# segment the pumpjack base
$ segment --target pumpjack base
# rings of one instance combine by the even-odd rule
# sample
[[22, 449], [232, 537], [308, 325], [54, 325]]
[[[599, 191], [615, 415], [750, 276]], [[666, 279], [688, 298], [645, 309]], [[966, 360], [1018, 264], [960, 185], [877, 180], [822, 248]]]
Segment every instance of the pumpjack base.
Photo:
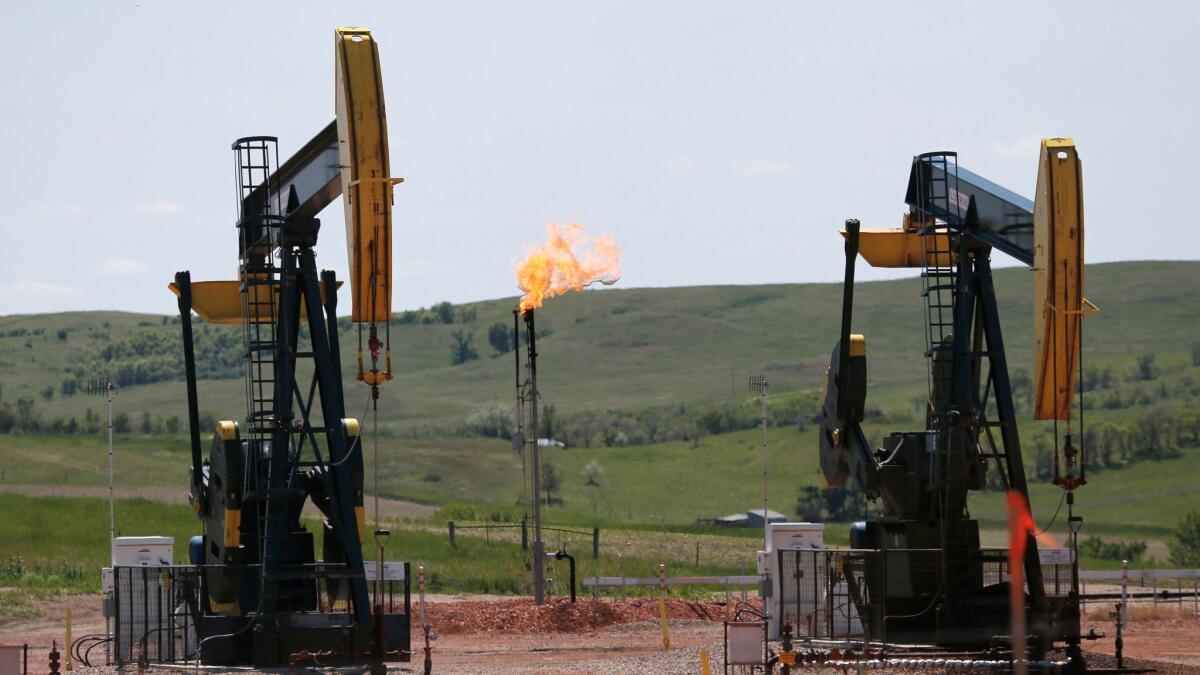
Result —
[[[222, 666], [252, 666], [258, 668], [289, 667], [301, 656], [321, 664], [365, 663], [372, 657], [374, 629], [372, 624], [354, 624], [352, 615], [345, 614], [297, 613], [282, 616], [271, 622], [253, 623], [253, 617], [225, 616], [204, 616], [198, 624], [197, 637], [203, 644], [199, 657], [203, 665]], [[385, 654], [392, 655], [391, 660], [409, 661], [410, 657], [409, 618], [407, 614], [385, 614], [380, 616]]]

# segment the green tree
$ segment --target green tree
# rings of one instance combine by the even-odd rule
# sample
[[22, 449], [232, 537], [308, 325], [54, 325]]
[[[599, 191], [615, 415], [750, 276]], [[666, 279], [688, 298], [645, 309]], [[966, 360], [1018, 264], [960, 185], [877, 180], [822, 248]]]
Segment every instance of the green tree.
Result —
[[101, 426], [99, 417], [90, 407], [86, 409], [84, 421], [82, 429], [83, 433], [92, 434], [100, 432]]
[[805, 522], [822, 522], [822, 509], [824, 505], [824, 499], [822, 488], [815, 486], [804, 486], [798, 491], [795, 509], [796, 516]]
[[1200, 511], [1190, 511], [1179, 522], [1176, 529], [1175, 540], [1169, 543], [1170, 555], [1171, 562], [1179, 567], [1190, 568], [1200, 567]]
[[541, 437], [554, 440], [561, 426], [556, 409], [553, 405], [543, 405], [539, 421], [540, 428], [539, 433]]
[[545, 503], [548, 505], [552, 503], [562, 504], [564, 500], [553, 496], [560, 491], [562, 480], [562, 470], [555, 464], [547, 461], [543, 461], [540, 474], [542, 491], [545, 496]]
[[1023, 368], [1018, 368], [1013, 370], [1010, 378], [1010, 388], [1012, 393], [1015, 412], [1019, 412], [1030, 409], [1033, 404], [1034, 390], [1033, 381], [1028, 370]]
[[150, 434], [154, 429], [152, 416], [149, 411], [144, 411], [140, 422], [139, 431], [144, 434]]
[[172, 416], [166, 420], [166, 430], [170, 433], [174, 434], [179, 432], [182, 427], [181, 419], [177, 416]]
[[54, 399], [55, 390], [52, 386], [48, 385], [41, 389], [39, 393], [41, 397], [44, 401], [50, 401]]
[[439, 321], [444, 324], [453, 324], [455, 319], [453, 305], [447, 301], [444, 301], [433, 306], [432, 309]]
[[457, 330], [452, 333], [453, 344], [451, 346], [451, 361], [452, 365], [457, 365], [480, 358], [473, 342], [473, 335], [464, 333], [462, 330]]
[[1116, 541], [1105, 541], [1097, 537], [1090, 536], [1079, 544], [1080, 552], [1094, 558], [1110, 560], [1121, 560], [1136, 561], [1146, 552], [1147, 544], [1143, 541], [1120, 542]]
[[491, 325], [488, 330], [488, 339], [491, 346], [500, 354], [505, 354], [513, 349], [512, 338], [512, 332], [504, 323], [498, 322]]
[[603, 475], [606, 472], [596, 459], [592, 459], [582, 467], [581, 472], [585, 480], [585, 485], [595, 487], [600, 487], [600, 479]]
[[131, 430], [131, 422], [129, 417], [126, 413], [122, 412], [114, 415], [113, 422], [113, 431], [116, 433], [129, 433]]
[[38, 416], [34, 408], [34, 401], [30, 399], [19, 398], [17, 402], [16, 416], [15, 419], [17, 429], [22, 432], [34, 432], [38, 430], [39, 424]]
[[1133, 378], [1142, 381], [1148, 381], [1156, 379], [1159, 375], [1159, 369], [1156, 363], [1156, 355], [1153, 353], [1146, 353], [1137, 356], [1133, 368]]
[[68, 332], [65, 328], [57, 330], [57, 338], [62, 341], [66, 341], [68, 338]]
[[465, 424], [470, 432], [483, 437], [512, 439], [515, 425], [511, 411], [493, 401], [474, 410], [466, 419]]
[[710, 435], [716, 435], [722, 432], [722, 416], [717, 411], [710, 411], [699, 417], [696, 421], [697, 426]]

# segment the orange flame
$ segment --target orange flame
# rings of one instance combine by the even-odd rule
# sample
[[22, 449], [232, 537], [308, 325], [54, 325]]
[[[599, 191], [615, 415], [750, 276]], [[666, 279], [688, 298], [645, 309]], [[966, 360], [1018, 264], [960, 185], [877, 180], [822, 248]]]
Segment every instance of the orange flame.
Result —
[[525, 292], [520, 301], [521, 314], [541, 306], [546, 298], [562, 295], [570, 291], [579, 291], [596, 282], [608, 285], [615, 283], [620, 277], [620, 249], [609, 235], [597, 238], [585, 236], [581, 225], [575, 223], [566, 226], [551, 222], [547, 227], [548, 239], [541, 247], [530, 250], [527, 256], [515, 269], [518, 286]]

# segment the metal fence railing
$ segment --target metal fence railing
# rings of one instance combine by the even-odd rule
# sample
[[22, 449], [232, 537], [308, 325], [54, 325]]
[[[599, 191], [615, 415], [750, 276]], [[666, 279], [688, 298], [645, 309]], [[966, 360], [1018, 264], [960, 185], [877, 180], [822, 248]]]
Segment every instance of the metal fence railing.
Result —
[[[118, 566], [113, 569], [112, 585], [113, 657], [118, 664], [141, 661], [164, 663], [179, 662], [197, 659], [198, 646], [203, 636], [204, 616], [213, 613], [207, 580], [216, 576], [240, 575], [253, 580], [259, 566], [172, 565], [168, 566]], [[279, 573], [288, 580], [281, 585], [280, 603], [284, 612], [309, 614], [350, 614], [346, 582], [355, 575], [344, 565], [317, 563], [285, 568]], [[383, 614], [409, 616], [411, 607], [409, 563], [386, 564], [387, 578], [377, 582], [371, 569], [366, 573], [369, 597], [379, 602]], [[237, 597], [243, 605], [252, 606], [258, 598], [252, 585]]]
[[[826, 639], [863, 638], [869, 631], [871, 639], [884, 639], [891, 623], [895, 618], [912, 619], [933, 610], [931, 599], [940, 596], [942, 580], [942, 551], [937, 549], [852, 550], [848, 549], [817, 549], [813, 550], [781, 550], [777, 552], [780, 596], [778, 608], [780, 624], [791, 624], [797, 636]], [[1010, 579], [1006, 549], [982, 549], [975, 563], [982, 586], [994, 586]], [[1046, 592], [1049, 597], [1066, 596], [1070, 590], [1070, 564], [1043, 562], [1042, 569]]]

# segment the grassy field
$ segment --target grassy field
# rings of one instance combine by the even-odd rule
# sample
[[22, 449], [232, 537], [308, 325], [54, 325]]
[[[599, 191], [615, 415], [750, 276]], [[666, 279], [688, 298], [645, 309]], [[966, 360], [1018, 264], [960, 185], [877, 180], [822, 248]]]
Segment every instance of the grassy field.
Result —
[[[109, 561], [107, 502], [84, 498], [61, 499], [0, 494], [0, 568], [0, 616], [18, 614], [28, 607], [27, 598], [67, 592], [98, 592], [101, 570]], [[673, 573], [711, 575], [752, 573], [757, 539], [635, 531], [604, 531], [600, 558], [590, 557], [590, 536], [572, 535], [565, 541], [548, 532], [547, 545], [552, 550], [563, 542], [577, 557], [579, 577], [618, 574], [652, 576], [659, 563], [666, 563]], [[428, 591], [509, 594], [528, 594], [529, 576], [525, 568], [526, 555], [513, 537], [461, 534], [452, 548], [445, 532], [411, 524], [394, 529], [387, 545], [387, 557], [426, 566]], [[189, 507], [136, 500], [118, 500], [118, 522], [124, 534], [150, 534], [174, 537], [176, 563], [186, 563], [186, 542], [199, 531], [199, 523]], [[557, 581], [550, 591], [566, 595], [567, 564], [557, 562], [549, 572]], [[701, 543], [703, 552], [698, 565], [694, 555], [696, 541]], [[314, 522], [307, 522], [309, 530], [320, 531]]]
[[[539, 315], [542, 393], [562, 414], [746, 401], [745, 376], [761, 372], [770, 378], [773, 394], [817, 391], [835, 337], [840, 284], [601, 290], [556, 299]], [[491, 553], [443, 551], [444, 520], [514, 520], [521, 512], [521, 460], [506, 441], [453, 435], [473, 409], [490, 402], [511, 406], [512, 356], [494, 356], [486, 344], [487, 325], [510, 321], [511, 298], [455, 307], [456, 316], [474, 313], [474, 323], [393, 325], [392, 334], [398, 374], [381, 399], [380, 494], [444, 508], [436, 520], [412, 524], [401, 547], [445, 569], [445, 589], [514, 591], [510, 573], [492, 574], [488, 554], [507, 568], [521, 557], [510, 542], [493, 542]], [[649, 445], [548, 448], [544, 455], [562, 473], [561, 502], [547, 509], [551, 523], [612, 531], [623, 564], [639, 559], [638, 550], [670, 550], [682, 564], [702, 531], [694, 521], [744, 511], [761, 505], [761, 445], [757, 430]], [[1088, 268], [1089, 296], [1104, 312], [1086, 323], [1087, 366], [1112, 368], [1120, 380], [1138, 354], [1155, 353], [1164, 374], [1152, 383], [1118, 383], [1117, 391], [1173, 386], [1200, 373], [1191, 363], [1195, 318], [1200, 315], [1200, 262], [1099, 264]], [[103, 400], [78, 394], [64, 397], [58, 385], [111, 344], [132, 344], [143, 333], [177, 340], [178, 327], [158, 316], [91, 312], [0, 318], [0, 402], [32, 397], [42, 418], [102, 412]], [[1190, 496], [1200, 474], [1200, 449], [1183, 448], [1181, 457], [1092, 473], [1076, 504], [1088, 534], [1162, 541], [1183, 513], [1200, 505]], [[94, 571], [107, 556], [101, 535], [107, 530], [106, 508], [90, 500], [26, 501], [28, 497], [0, 495], [5, 520], [0, 559], [28, 553], [31, 589], [65, 582], [69, 587], [94, 588]], [[871, 354], [868, 405], [894, 418], [917, 417], [913, 401], [926, 391], [917, 279], [860, 284], [854, 329], [868, 334]], [[0, 436], [0, 483], [27, 486], [103, 486], [108, 478], [105, 440], [98, 434]], [[189, 449], [183, 433], [117, 434], [118, 484], [185, 490]], [[815, 430], [781, 426], [771, 428], [769, 492], [772, 508], [791, 515], [799, 487], [818, 484]], [[1027, 270], [1007, 269], [996, 273], [1012, 370], [1030, 369], [1031, 287]], [[187, 507], [132, 500], [118, 504], [119, 522], [136, 524], [136, 531], [170, 534], [182, 542], [197, 529]], [[145, 411], [155, 418], [183, 415], [183, 383], [172, 381], [123, 388], [116, 407], [137, 422]], [[241, 379], [202, 380], [201, 407], [219, 417], [240, 418], [243, 412]], [[1197, 410], [1195, 398], [1175, 398], [1088, 414], [1090, 423], [1129, 423], [1139, 416]], [[710, 541], [715, 569], [742, 569], [736, 556], [755, 550], [752, 537], [732, 536]], [[461, 329], [473, 334], [482, 358], [456, 367], [449, 364], [450, 332]], [[1003, 525], [1000, 495], [987, 492], [972, 498], [971, 511], [993, 533]], [[1050, 523], [1061, 500], [1057, 488], [1035, 480], [1032, 499], [1039, 524]], [[1027, 420], [1020, 425], [1028, 465], [1044, 432], [1043, 427]], [[348, 414], [361, 416], [367, 393], [360, 384], [347, 383]], [[872, 421], [865, 428], [871, 438], [921, 423]], [[342, 335], [345, 372], [353, 372], [354, 332]], [[582, 468], [594, 462], [602, 469], [596, 485], [588, 485]], [[828, 541], [844, 544], [845, 526], [830, 525]], [[1049, 530], [1061, 538], [1065, 530], [1065, 511]], [[101, 543], [76, 555], [85, 535]], [[47, 386], [57, 390], [48, 401], [38, 393]]]
[[[739, 512], [761, 505], [762, 438], [756, 430], [704, 437], [695, 448], [692, 443], [676, 442], [648, 446], [546, 449], [545, 460], [562, 470], [561, 504], [547, 508], [547, 517], [552, 522], [585, 527], [687, 529], [697, 520]], [[384, 437], [381, 442], [380, 494], [444, 507], [438, 525], [449, 519], [511, 521], [519, 519], [522, 488], [520, 460], [506, 441], [455, 437], [422, 439]], [[1198, 505], [1191, 498], [1200, 457], [1200, 448], [1183, 448], [1180, 458], [1140, 462], [1123, 469], [1092, 472], [1089, 485], [1079, 491], [1077, 512], [1085, 517], [1085, 534], [1156, 540], [1166, 538], [1183, 512]], [[9, 485], [106, 485], [107, 454], [102, 437], [40, 437], [0, 436], [0, 471]], [[120, 439], [116, 462], [120, 485], [175, 487], [184, 495], [189, 457], [182, 436], [132, 436]], [[820, 484], [812, 429], [802, 432], [791, 427], [771, 429], [769, 493], [773, 509], [792, 514], [798, 487]], [[1001, 529], [1005, 511], [999, 493], [979, 493], [971, 499], [972, 513], [990, 529]], [[1047, 483], [1034, 482], [1032, 489], [1035, 516], [1042, 526], [1049, 522], [1061, 501], [1061, 491]], [[582, 468], [593, 461], [603, 469], [596, 487], [588, 485]], [[1065, 536], [1065, 508], [1050, 531], [1060, 537]], [[136, 513], [118, 515], [123, 522], [140, 522]], [[883, 434], [884, 425], [870, 425], [868, 433]], [[831, 533], [845, 528], [831, 524]]]
[[[774, 392], [818, 389], [835, 338], [840, 309], [841, 284], [783, 284], [758, 286], [722, 286], [594, 291], [554, 299], [540, 314], [541, 387], [546, 401], [564, 412], [723, 400], [743, 394], [748, 374], [767, 374]], [[385, 388], [380, 410], [384, 427], [399, 429], [445, 428], [460, 425], [470, 411], [493, 400], [507, 404], [512, 398], [512, 356], [497, 357], [487, 345], [486, 328], [495, 321], [511, 325], [512, 297], [455, 307], [456, 314], [474, 313], [473, 324], [394, 324], [391, 331], [398, 378]], [[1157, 352], [1161, 364], [1186, 361], [1194, 341], [1194, 318], [1200, 314], [1200, 262], [1133, 262], [1088, 266], [1088, 296], [1102, 308], [1102, 315], [1086, 320], [1087, 363], [1124, 368], [1139, 352]], [[43, 416], [83, 416], [86, 408], [101, 410], [101, 400], [80, 395], [42, 400], [38, 392], [48, 386], [57, 389], [79, 364], [92, 364], [103, 349], [144, 333], [177, 340], [179, 329], [159, 316], [111, 312], [0, 316], [0, 380], [4, 402], [32, 397]], [[886, 411], [907, 409], [924, 379], [922, 312], [918, 279], [859, 284], [857, 292], [855, 330], [868, 335], [871, 352], [871, 400]], [[996, 284], [1004, 318], [1010, 367], [1030, 369], [1032, 333], [1031, 276], [1027, 270], [1011, 268], [996, 272]], [[184, 389], [179, 380], [125, 388], [117, 407], [137, 420], [144, 411], [162, 417], [185, 414]], [[241, 379], [203, 380], [200, 387], [201, 407], [221, 419], [243, 416]], [[451, 332], [461, 329], [471, 334], [482, 358], [456, 367], [449, 364]], [[347, 381], [347, 405], [353, 415], [366, 404], [363, 385]], [[356, 331], [342, 333], [344, 372], [352, 374]]]

